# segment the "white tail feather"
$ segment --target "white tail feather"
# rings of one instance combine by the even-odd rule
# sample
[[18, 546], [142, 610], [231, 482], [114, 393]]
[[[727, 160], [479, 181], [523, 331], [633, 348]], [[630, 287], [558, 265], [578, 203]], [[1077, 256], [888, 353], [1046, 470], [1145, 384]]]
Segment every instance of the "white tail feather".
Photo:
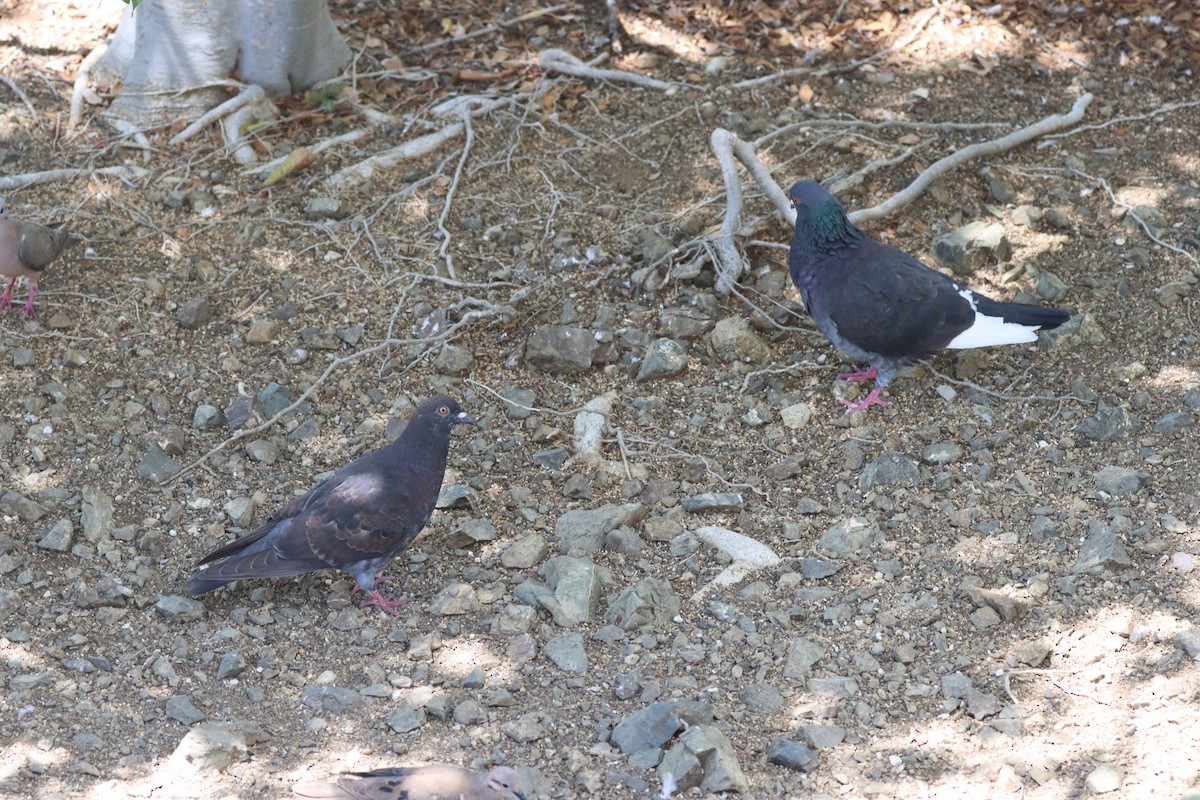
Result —
[[949, 349], [965, 349], [998, 345], [1034, 342], [1038, 338], [1036, 332], [1041, 326], [1006, 322], [1003, 318], [984, 315], [979, 312], [974, 294], [970, 290], [957, 286], [958, 292], [970, 305], [975, 314], [975, 321], [970, 327], [960, 333], [945, 346]]

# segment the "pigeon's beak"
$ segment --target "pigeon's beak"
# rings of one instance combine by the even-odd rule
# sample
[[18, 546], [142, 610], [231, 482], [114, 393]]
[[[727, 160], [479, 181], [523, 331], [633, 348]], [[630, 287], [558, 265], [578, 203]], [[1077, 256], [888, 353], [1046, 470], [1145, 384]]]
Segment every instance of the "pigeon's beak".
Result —
[[519, 791], [513, 791], [512, 794], [519, 800], [526, 800], [526, 799], [523, 793]]
[[477, 427], [480, 426], [478, 422], [465, 412], [461, 412], [455, 417], [454, 424], [465, 424]]

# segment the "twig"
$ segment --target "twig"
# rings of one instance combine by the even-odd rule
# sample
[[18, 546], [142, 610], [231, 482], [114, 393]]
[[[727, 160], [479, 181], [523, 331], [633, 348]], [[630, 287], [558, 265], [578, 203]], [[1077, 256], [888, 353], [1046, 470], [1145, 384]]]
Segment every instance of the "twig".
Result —
[[1104, 178], [1095, 177], [1071, 167], [1070, 172], [1102, 186], [1110, 198], [1111, 202], [1123, 208], [1140, 226], [1148, 237], [1157, 244], [1190, 260], [1195, 267], [1200, 267], [1200, 261], [1188, 251], [1163, 241], [1155, 235], [1146, 221], [1135, 212], [1135, 207], [1117, 197], [1110, 185]]
[[511, 27], [518, 24], [549, 15], [554, 14], [567, 8], [567, 4], [560, 4], [533, 11], [503, 22], [487, 26], [471, 32], [457, 36], [445, 38], [407, 49], [401, 54], [406, 55], [422, 52], [444, 46], [455, 44]]
[[170, 145], [179, 145], [198, 133], [214, 121], [233, 113], [244, 106], [250, 105], [266, 98], [265, 90], [261, 86], [255, 85], [249, 85], [233, 97], [208, 111], [169, 140]]
[[982, 386], [968, 380], [954, 378], [940, 372], [927, 362], [925, 365], [931, 373], [943, 380], [955, 385], [966, 387], [992, 397], [1008, 401], [1045, 401], [1056, 402], [1075, 401], [1090, 405], [1091, 401], [1072, 395], [1056, 396], [1043, 396], [1039, 395], [1025, 396], [1016, 396], [995, 391]]
[[599, 80], [610, 80], [631, 83], [641, 87], [665, 91], [683, 89], [688, 85], [668, 82], [625, 71], [593, 68], [570, 53], [559, 49], [550, 49], [542, 52], [538, 59], [538, 66], [547, 71], [555, 71], [570, 74], [575, 76]]
[[462, 382], [481, 388], [503, 402], [513, 407], [535, 413], [546, 414], [554, 416], [574, 417], [578, 414], [579, 409], [560, 411], [541, 407], [527, 406], [505, 397], [489, 386], [479, 381], [472, 378], [467, 378]]
[[[133, 123], [119, 118], [111, 120], [114, 127], [131, 140], [135, 149], [141, 150], [143, 163], [149, 163], [152, 155], [152, 148], [148, 136]], [[127, 147], [132, 146], [127, 143], [122, 144]]]
[[441, 242], [439, 246], [439, 252], [444, 259], [446, 270], [446, 278], [457, 279], [452, 255], [449, 250], [452, 236], [445, 225], [455, 193], [459, 184], [464, 166], [470, 154], [472, 145], [474, 141], [474, 134], [469, 111], [464, 107], [461, 114], [461, 122], [464, 127], [465, 139], [462, 152], [450, 183], [447, 188], [442, 210], [437, 221], [437, 229], [441, 235]]
[[1104, 129], [1125, 122], [1137, 121], [1191, 107], [1200, 106], [1200, 100], [1169, 104], [1141, 114], [1116, 117], [1103, 122], [1080, 126], [1063, 132], [1049, 135], [1043, 138], [1048, 139], [1063, 138], [1087, 131]]
[[1006, 691], [1015, 704], [1019, 705], [1011, 693], [1009, 681], [1011, 676], [1028, 674], [1033, 675], [1046, 675], [1051, 684], [1066, 694], [1091, 700], [1101, 705], [1108, 706], [1113, 704], [1087, 693], [1074, 691], [1064, 687], [1050, 676], [1057, 674], [1069, 675], [1083, 672], [1086, 668], [1069, 669], [1044, 669], [1032, 668], [1030, 669], [1009, 670], [1004, 673], [1004, 683]]
[[0, 177], [0, 191], [21, 189], [29, 186], [76, 179], [81, 176], [92, 175], [104, 175], [113, 176], [129, 181], [144, 178], [149, 172], [145, 169], [130, 165], [116, 165], [102, 168], [65, 168], [25, 174]]
[[848, 215], [851, 221], [856, 224], [886, 216], [913, 201], [935, 180], [951, 170], [971, 160], [1006, 152], [1048, 133], [1078, 123], [1093, 99], [1092, 93], [1084, 93], [1073, 105], [1068, 113], [1061, 115], [1053, 115], [996, 139], [970, 145], [943, 158], [926, 168], [909, 186], [886, 201], [870, 208], [854, 211]]
[[833, 365], [820, 365], [815, 362], [806, 360], [806, 361], [797, 362], [784, 367], [770, 367], [752, 371], [745, 375], [741, 388], [741, 392], [744, 393], [748, 390], [751, 379], [759, 376], [766, 375], [782, 374], [794, 371], [800, 369], [833, 369]]
[[[314, 157], [325, 150], [341, 144], [351, 143], [360, 140], [370, 132], [366, 129], [360, 128], [322, 141], [312, 145], [307, 146], [309, 151]], [[284, 155], [266, 163], [244, 170], [242, 174], [251, 175], [269, 172], [284, 161], [288, 156]]]
[[90, 52], [80, 64], [73, 86], [69, 109], [67, 128], [68, 133], [73, 133], [79, 125], [82, 119], [84, 100], [84, 94], [90, 83], [92, 70], [97, 62], [104, 56], [108, 48], [108, 43], [102, 43]]
[[907, 160], [915, 154], [917, 150], [933, 142], [933, 139], [927, 139], [908, 148], [897, 156], [891, 158], [872, 160], [855, 172], [845, 177], [830, 182], [826, 187], [830, 193], [837, 195], [861, 184], [866, 177], [874, 172], [884, 168], [896, 166]]
[[[345, 188], [363, 183], [371, 179], [377, 169], [389, 168], [402, 161], [421, 157], [436, 150], [448, 141], [462, 134], [465, 129], [465, 123], [461, 121], [446, 126], [432, 133], [411, 140], [338, 171], [324, 180], [331, 188]], [[475, 98], [480, 102], [475, 109], [469, 112], [472, 117], [479, 117], [512, 104], [525, 96], [508, 98], [490, 99]]]
[[23, 102], [27, 109], [30, 116], [36, 120], [37, 116], [36, 110], [26, 93], [14, 82], [0, 72], [0, 81], [9, 87], [10, 90]]
[[628, 451], [624, 439], [623, 430], [618, 427], [615, 431], [620, 454], [621, 454], [623, 466], [626, 473], [627, 479], [632, 479], [632, 473], [629, 466]]

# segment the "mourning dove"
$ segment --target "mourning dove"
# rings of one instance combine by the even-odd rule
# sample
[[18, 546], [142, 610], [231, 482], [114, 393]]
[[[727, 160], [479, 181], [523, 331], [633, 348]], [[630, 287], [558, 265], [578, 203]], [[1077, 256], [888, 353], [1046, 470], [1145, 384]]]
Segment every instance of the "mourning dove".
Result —
[[495, 800], [526, 799], [521, 792], [521, 779], [516, 770], [503, 766], [494, 768], [486, 774], [458, 766], [448, 765], [429, 765], [427, 766], [387, 768], [372, 771], [346, 773], [330, 783], [299, 783], [293, 787], [294, 794], [307, 798], [321, 798], [325, 800]]
[[194, 596], [240, 579], [285, 577], [328, 568], [342, 569], [355, 578], [358, 589], [367, 591], [371, 599], [367, 602], [391, 614], [406, 601], [390, 599], [376, 589], [376, 573], [415, 539], [430, 519], [440, 492], [446, 466], [451, 429], [458, 424], [477, 424], [451, 397], [437, 396], [421, 403], [399, 437], [391, 444], [351, 462], [307, 494], [284, 505], [256, 530], [206, 555], [186, 586]]
[[27, 299], [24, 307], [17, 313], [24, 319], [35, 315], [34, 302], [38, 280], [43, 270], [67, 247], [80, 241], [75, 237], [62, 231], [51, 229], [36, 223], [21, 221], [0, 213], [0, 274], [10, 278], [6, 289], [0, 297], [0, 310], [10, 307], [13, 287], [18, 277], [25, 277], [28, 287]]

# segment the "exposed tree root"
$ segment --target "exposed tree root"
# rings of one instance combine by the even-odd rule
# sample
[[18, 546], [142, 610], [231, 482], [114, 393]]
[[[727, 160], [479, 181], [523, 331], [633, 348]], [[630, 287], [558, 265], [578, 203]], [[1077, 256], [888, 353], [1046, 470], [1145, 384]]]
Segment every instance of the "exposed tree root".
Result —
[[116, 165], [102, 168], [68, 168], [0, 177], [0, 191], [15, 190], [35, 185], [75, 179], [79, 177], [93, 174], [117, 177], [124, 180], [136, 180], [148, 176], [148, 170], [130, 165]]
[[641, 87], [666, 91], [686, 88], [686, 84], [668, 82], [620, 70], [599, 69], [587, 64], [568, 52], [558, 49], [550, 49], [543, 52], [538, 59], [538, 66], [547, 71], [560, 72], [580, 77], [601, 80], [609, 80], [630, 83]]

